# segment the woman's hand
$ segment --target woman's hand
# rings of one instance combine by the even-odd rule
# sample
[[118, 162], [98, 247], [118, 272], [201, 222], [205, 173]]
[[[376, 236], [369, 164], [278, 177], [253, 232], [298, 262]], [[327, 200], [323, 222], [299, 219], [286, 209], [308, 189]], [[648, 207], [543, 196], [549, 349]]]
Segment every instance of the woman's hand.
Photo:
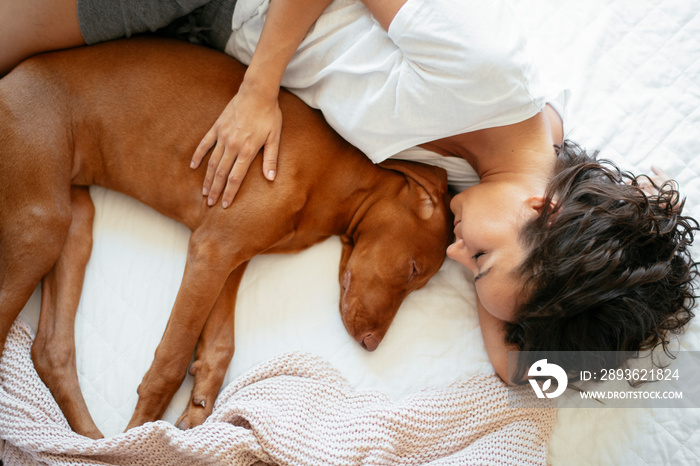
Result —
[[659, 206], [665, 209], [670, 208], [669, 213], [679, 214], [684, 206], [679, 191], [679, 187], [676, 181], [672, 179], [664, 170], [657, 166], [652, 165], [651, 170], [653, 175], [641, 175], [636, 178], [637, 185], [647, 197], [658, 199]]
[[214, 148], [211, 154], [203, 186], [203, 195], [208, 196], [208, 205], [214, 205], [223, 191], [222, 205], [225, 209], [231, 204], [252, 162], [263, 146], [263, 175], [271, 181], [275, 178], [282, 121], [278, 100], [280, 85], [287, 66], [311, 26], [332, 0], [301, 0], [294, 3], [274, 0], [270, 4], [260, 38], [238, 93], [226, 107], [211, 129], [204, 137], [193, 155], [190, 167], [197, 168], [210, 149]]
[[222, 207], [226, 208], [231, 204], [251, 164], [262, 147], [263, 149], [263, 174], [270, 181], [275, 179], [282, 120], [282, 115], [278, 102], [278, 85], [272, 92], [263, 90], [253, 85], [249, 85], [244, 81], [237, 95], [231, 100], [213, 126], [202, 139], [193, 156], [191, 163], [193, 169], [199, 167], [206, 154], [213, 147], [203, 185], [203, 195], [208, 197], [208, 205], [213, 206], [222, 194]]
[[639, 177], [638, 179], [639, 187], [648, 195], [654, 196], [659, 194], [659, 188], [663, 186], [667, 181], [672, 181], [669, 175], [664, 170], [657, 166], [651, 165], [651, 170], [653, 174], [646, 177]]

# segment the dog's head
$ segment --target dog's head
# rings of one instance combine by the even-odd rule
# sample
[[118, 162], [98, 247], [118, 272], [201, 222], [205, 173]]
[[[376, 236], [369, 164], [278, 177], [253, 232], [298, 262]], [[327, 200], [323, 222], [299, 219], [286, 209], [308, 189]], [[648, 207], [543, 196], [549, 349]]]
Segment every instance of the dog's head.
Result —
[[392, 160], [379, 164], [382, 168], [397, 172], [402, 176], [387, 176], [387, 182], [396, 183], [390, 194], [373, 197], [369, 206], [364, 212], [360, 212], [361, 218], [354, 229], [348, 234], [341, 237], [343, 248], [340, 269], [340, 283], [341, 287], [340, 310], [344, 324], [349, 334], [367, 350], [373, 351], [382, 340], [405, 297], [411, 292], [425, 285], [440, 268], [445, 258], [445, 252], [452, 236], [452, 215], [449, 209], [446, 174], [443, 169], [416, 163]]

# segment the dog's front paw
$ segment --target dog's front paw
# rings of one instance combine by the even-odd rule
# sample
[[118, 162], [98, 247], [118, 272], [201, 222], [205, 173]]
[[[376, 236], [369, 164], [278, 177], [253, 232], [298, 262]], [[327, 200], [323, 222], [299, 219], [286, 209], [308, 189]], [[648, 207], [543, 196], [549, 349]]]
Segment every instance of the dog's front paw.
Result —
[[187, 407], [176, 423], [177, 427], [184, 430], [201, 425], [212, 412], [213, 410], [214, 399], [208, 400], [206, 396], [201, 396], [193, 395]]

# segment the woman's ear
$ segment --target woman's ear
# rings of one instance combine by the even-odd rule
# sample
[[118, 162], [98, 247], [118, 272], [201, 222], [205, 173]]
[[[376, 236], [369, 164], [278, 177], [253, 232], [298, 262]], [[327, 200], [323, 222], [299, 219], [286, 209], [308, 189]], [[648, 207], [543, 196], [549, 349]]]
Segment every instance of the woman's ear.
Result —
[[526, 199], [526, 206], [530, 209], [534, 210], [536, 213], [538, 215], [542, 213], [543, 209], [547, 208], [547, 212], [551, 214], [555, 211], [556, 205], [556, 201], [552, 198], [548, 203], [546, 197], [542, 195], [536, 195], [530, 197]]
[[536, 217], [542, 214], [546, 207], [548, 216], [547, 221], [547, 227], [549, 228], [554, 220], [557, 213], [556, 209], [557, 205], [555, 200], [551, 199], [548, 203], [545, 196], [539, 195], [529, 197], [526, 201], [526, 206], [531, 213]]

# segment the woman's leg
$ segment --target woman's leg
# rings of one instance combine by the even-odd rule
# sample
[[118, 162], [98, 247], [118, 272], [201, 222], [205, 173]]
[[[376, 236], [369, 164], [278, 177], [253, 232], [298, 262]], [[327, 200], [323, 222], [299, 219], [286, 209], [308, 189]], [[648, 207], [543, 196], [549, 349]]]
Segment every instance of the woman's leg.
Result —
[[[17, 0], [0, 0], [0, 73], [0, 77], [7, 73], [22, 60], [37, 53], [73, 47], [87, 43], [91, 44], [147, 32], [153, 32], [207, 4], [209, 0], [78, 0]], [[229, 14], [228, 18], [218, 18], [230, 27], [234, 1], [230, 0], [223, 0], [219, 3], [230, 5], [230, 11], [220, 8], [214, 9]]]
[[0, 0], [0, 68], [0, 77], [5, 75], [18, 63], [32, 55], [45, 51], [67, 48], [85, 44], [79, 26], [76, 0]]

